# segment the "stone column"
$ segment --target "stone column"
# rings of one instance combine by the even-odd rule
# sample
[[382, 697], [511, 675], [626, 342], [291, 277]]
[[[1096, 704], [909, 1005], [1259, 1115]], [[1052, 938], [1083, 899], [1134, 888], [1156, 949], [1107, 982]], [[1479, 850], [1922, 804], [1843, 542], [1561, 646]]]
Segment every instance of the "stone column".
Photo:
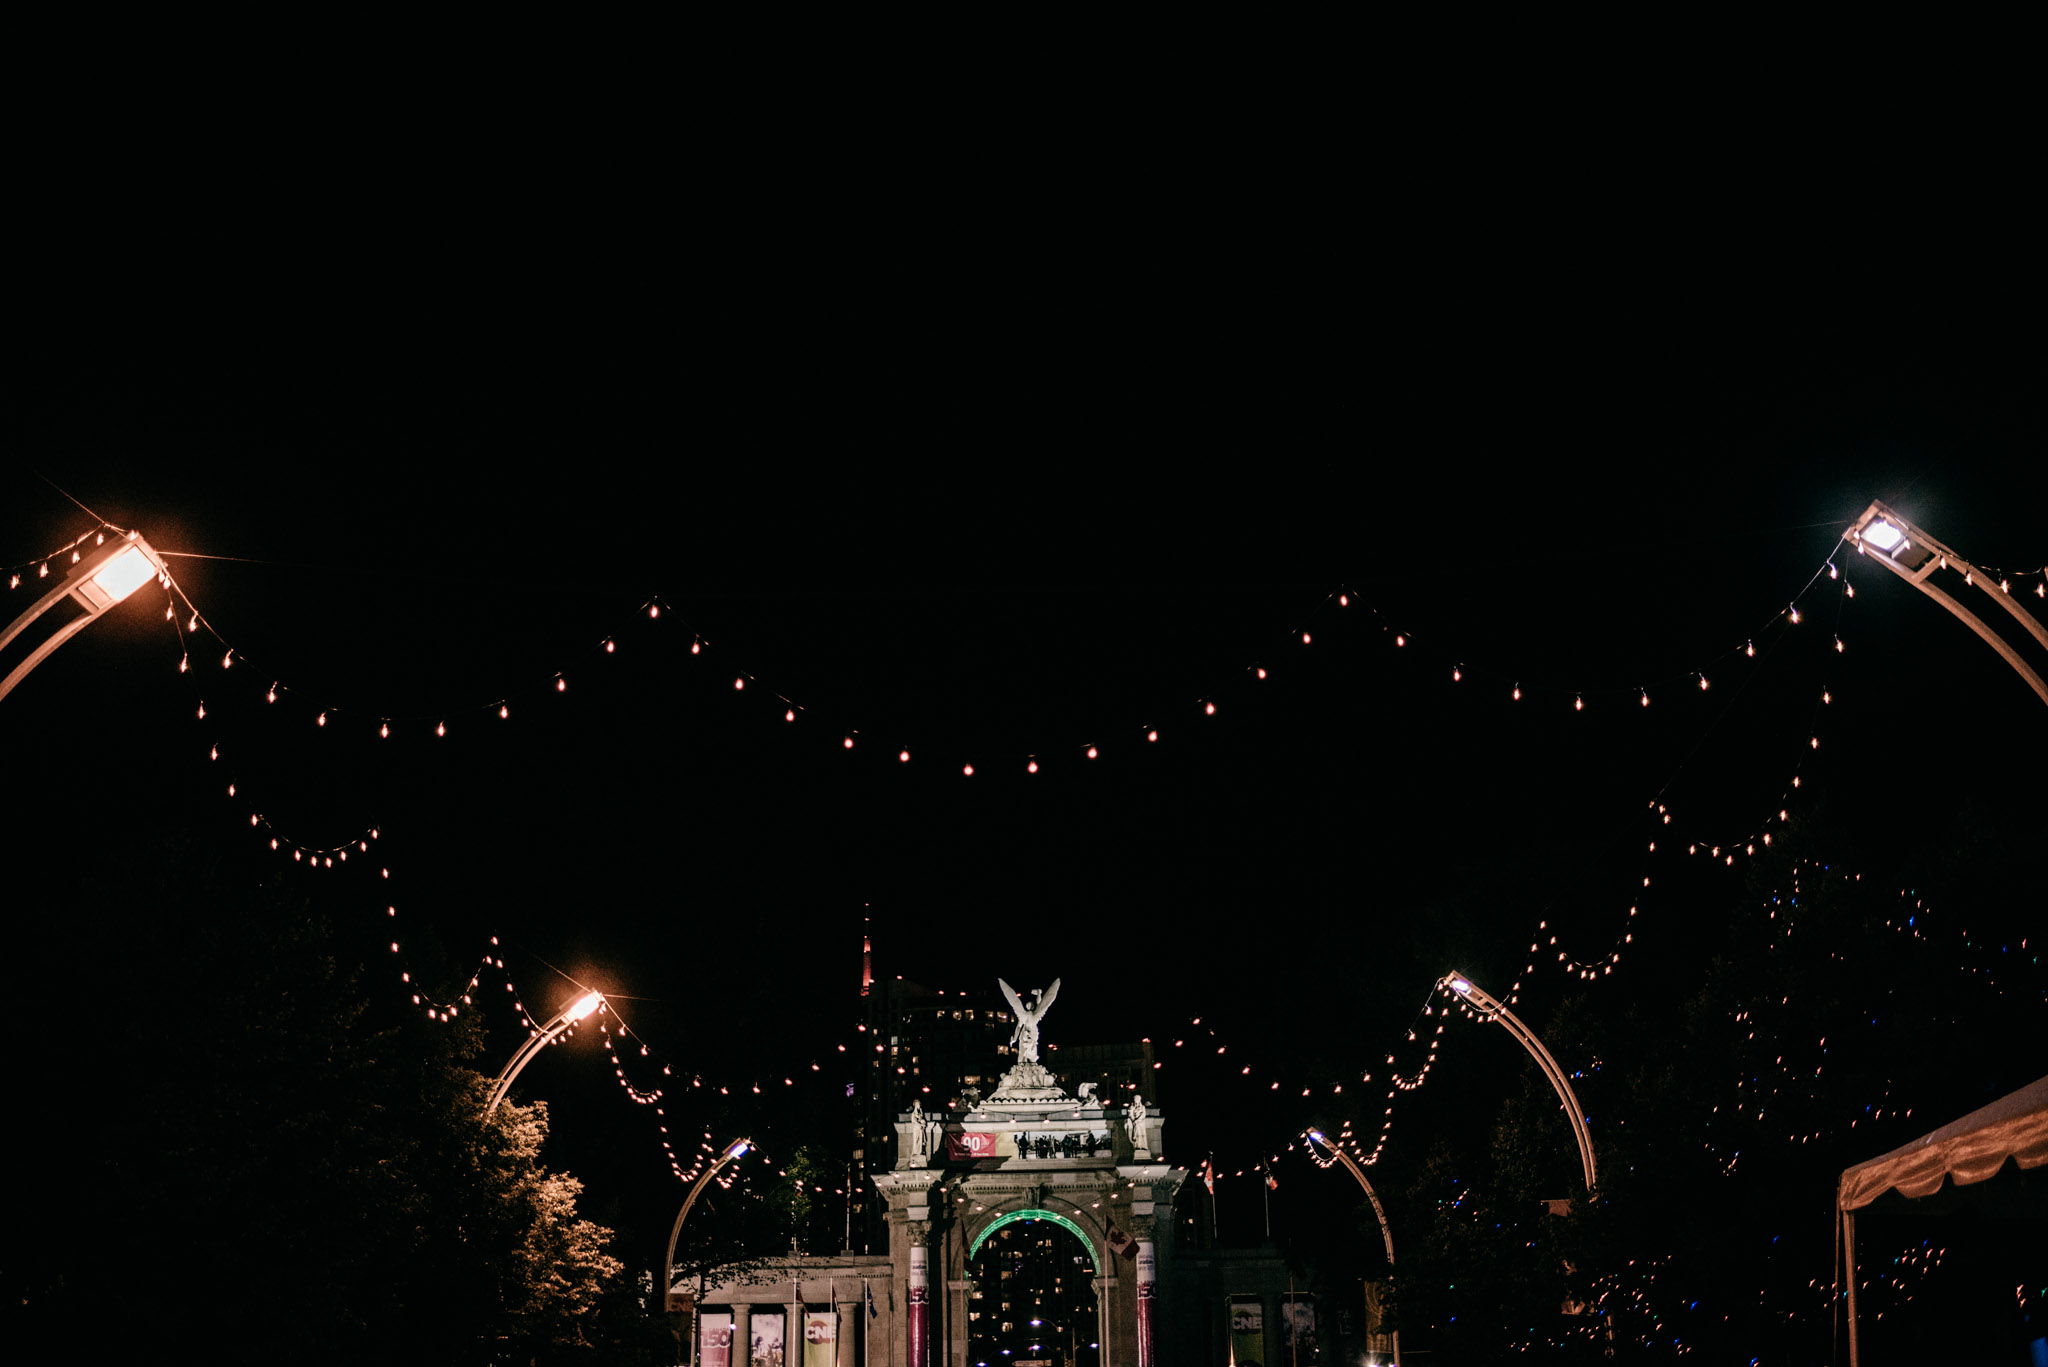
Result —
[[751, 1304], [735, 1303], [731, 1307], [733, 1319], [733, 1340], [730, 1359], [732, 1367], [748, 1367], [751, 1362]]
[[858, 1296], [851, 1299], [840, 1299], [836, 1301], [837, 1319], [837, 1334], [835, 1360], [835, 1367], [856, 1367], [855, 1336], [861, 1326], [862, 1302]]

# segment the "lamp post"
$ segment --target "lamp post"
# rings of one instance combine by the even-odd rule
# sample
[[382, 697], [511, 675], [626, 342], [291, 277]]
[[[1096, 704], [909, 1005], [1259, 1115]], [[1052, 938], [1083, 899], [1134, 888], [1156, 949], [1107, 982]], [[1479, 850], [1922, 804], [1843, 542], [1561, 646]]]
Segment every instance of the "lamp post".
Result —
[[[744, 1156], [753, 1147], [750, 1140], [742, 1138], [731, 1143], [690, 1188], [673, 1226], [665, 1255], [662, 1286], [665, 1306], [669, 1306], [673, 1288], [674, 1254], [684, 1222], [705, 1187], [722, 1168]], [[693, 1359], [695, 1347], [693, 1340], [691, 1353]]]
[[2048, 703], [2048, 684], [2006, 641], [1930, 579], [1934, 571], [1945, 566], [1959, 571], [2009, 612], [2047, 650], [2048, 628], [2014, 602], [2010, 595], [1959, 555], [1881, 502], [1875, 500], [1845, 533], [1861, 554], [1878, 562], [1948, 610], [1995, 650], [2020, 675], [2043, 701]]
[[1594, 1155], [1583, 1113], [1563, 1071], [1537, 1037], [1502, 1004], [1461, 974], [1454, 972], [1440, 980], [1438, 985], [1469, 1001], [1489, 1019], [1500, 1022], [1533, 1057], [1561, 1099], [1579, 1148], [1587, 1190], [1591, 1194], [1596, 1184]]
[[[1311, 1128], [1306, 1131], [1309, 1140], [1327, 1149], [1353, 1176], [1364, 1191], [1374, 1211], [1382, 1232], [1390, 1275], [1395, 1261], [1394, 1247], [1390, 1228], [1382, 1206], [1359, 1164], [1342, 1148], [1330, 1142], [1320, 1129]], [[1400, 1364], [1399, 1332], [1397, 1328], [1391, 1336], [1394, 1367]]]
[[0, 650], [4, 650], [24, 629], [68, 596], [83, 612], [64, 625], [0, 681], [0, 698], [4, 698], [25, 676], [66, 641], [122, 601], [149, 580], [166, 572], [157, 554], [138, 533], [130, 532], [125, 537], [100, 545], [71, 568], [64, 579], [23, 612], [0, 635]]
[[517, 1076], [536, 1055], [579, 1022], [603, 1006], [605, 1000], [601, 992], [589, 991], [573, 1001], [530, 1038], [496, 1078], [486, 1109], [486, 1115], [493, 1113], [503, 1100]]

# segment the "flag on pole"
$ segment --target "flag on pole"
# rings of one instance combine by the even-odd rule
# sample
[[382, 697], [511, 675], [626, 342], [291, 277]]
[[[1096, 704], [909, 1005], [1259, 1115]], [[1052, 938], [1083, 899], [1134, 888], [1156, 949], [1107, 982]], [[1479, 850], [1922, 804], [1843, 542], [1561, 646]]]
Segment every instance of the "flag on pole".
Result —
[[1214, 1173], [1212, 1163], [1213, 1156], [1204, 1159], [1202, 1171], [1204, 1184], [1209, 1194], [1214, 1197]]
[[878, 1317], [879, 1311], [873, 1298], [871, 1284], [864, 1279], [863, 1283], [867, 1312], [871, 1320]]
[[1137, 1242], [1113, 1223], [1108, 1226], [1106, 1237], [1112, 1251], [1129, 1260], [1136, 1260], [1138, 1253]]

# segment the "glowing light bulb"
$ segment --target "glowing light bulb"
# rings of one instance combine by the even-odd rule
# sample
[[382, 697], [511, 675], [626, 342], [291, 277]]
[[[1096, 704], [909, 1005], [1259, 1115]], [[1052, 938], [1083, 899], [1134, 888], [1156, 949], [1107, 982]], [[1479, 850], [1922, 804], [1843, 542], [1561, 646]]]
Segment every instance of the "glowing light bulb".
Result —
[[785, 713], [785, 722], [793, 722], [795, 718], [795, 714], [793, 709], [787, 709]]
[[1256, 677], [1261, 680], [1267, 679], [1268, 675], [1267, 671], [1263, 666], [1256, 669]]
[[1791, 623], [1796, 624], [1801, 620], [1795, 603], [1789, 607], [1789, 619]]
[[1708, 680], [1703, 673], [1699, 675], [1699, 686], [1702, 691], [1708, 690], [1709, 686]]
[[1641, 694], [1641, 706], [1647, 708], [1651, 701], [1645, 689]]
[[606, 653], [615, 653], [615, 642], [608, 638], [604, 643], [604, 649]]
[[388, 722], [380, 723], [379, 734], [381, 738], [388, 738], [390, 733]]
[[446, 733], [446, 729], [445, 722], [437, 723], [436, 732], [437, 737], [445, 737]]
[[1837, 653], [1845, 653], [1845, 647], [1840, 637], [1837, 635], [1834, 643]]
[[232, 664], [232, 649], [224, 655], [222, 662], [222, 669], [230, 668]]
[[327, 716], [323, 710], [316, 719], [316, 725], [325, 727]]
[[1755, 653], [1753, 642], [1752, 640], [1746, 644], [1745, 654], [1750, 657], [1754, 657]]
[[1349, 601], [1348, 594], [1340, 594], [1338, 600], [1340, 607], [1348, 607]]
[[1583, 711], [1583, 701], [1582, 696], [1575, 696], [1574, 711]]
[[558, 692], [566, 692], [566, 680], [558, 676], [556, 680], [556, 687]]
[[910, 752], [906, 749], [899, 751], [899, 762], [907, 762], [911, 759]]
[[507, 705], [501, 704], [499, 711], [500, 719], [509, 719], [509, 709]]
[[1086, 757], [1091, 760], [1097, 758], [1099, 752], [1097, 746], [1091, 745], [1086, 749]]
[[1406, 647], [1405, 635], [1397, 633], [1395, 639], [1395, 643], [1397, 647]]
[[649, 604], [649, 619], [656, 619], [659, 615], [659, 607], [655, 604]]
[[699, 640], [693, 640], [691, 647], [691, 654], [696, 655], [701, 654], [703, 644], [700, 638]]
[[1158, 732], [1154, 729], [1148, 731], [1147, 738], [1147, 742], [1156, 742], [1158, 738]]
[[1511, 694], [1512, 700], [1517, 701], [1521, 700], [1522, 694], [1518, 682], [1513, 688]]
[[182, 674], [187, 672], [189, 667], [189, 657], [181, 657], [180, 663], [177, 670]]
[[1027, 773], [1034, 774], [1038, 772], [1039, 767], [1035, 759], [1027, 762]]
[[276, 685], [274, 682], [267, 694], [267, 701], [274, 704], [277, 699]]
[[974, 773], [974, 767], [970, 764], [965, 764], [962, 771], [964, 776], [972, 776]]
[[854, 747], [854, 742], [851, 736], [843, 737], [843, 748], [849, 750]]
[[1213, 702], [1205, 703], [1204, 711], [1206, 715], [1214, 715], [1216, 711], [1216, 707]]
[[197, 708], [197, 719], [204, 719], [206, 712], [202, 701]]

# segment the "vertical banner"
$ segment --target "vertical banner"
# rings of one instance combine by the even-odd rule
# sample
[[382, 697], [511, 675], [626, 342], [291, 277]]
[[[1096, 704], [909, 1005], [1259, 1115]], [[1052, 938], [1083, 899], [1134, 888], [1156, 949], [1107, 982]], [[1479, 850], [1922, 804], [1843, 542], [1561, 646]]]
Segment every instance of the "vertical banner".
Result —
[[751, 1336], [750, 1367], [785, 1367], [785, 1316], [783, 1311], [756, 1308], [751, 1318]]
[[1266, 1353], [1262, 1297], [1255, 1296], [1232, 1296], [1229, 1301], [1229, 1319], [1231, 1334], [1231, 1361], [1239, 1367], [1264, 1367]]
[[926, 1367], [926, 1347], [928, 1284], [928, 1251], [922, 1244], [913, 1243], [909, 1249], [909, 1282], [906, 1292], [906, 1367]]
[[836, 1310], [806, 1310], [804, 1318], [804, 1343], [802, 1367], [835, 1367], [837, 1344], [838, 1314]]
[[1295, 1360], [1306, 1367], [1320, 1362], [1315, 1306], [1313, 1295], [1296, 1295], [1291, 1292], [1282, 1305], [1282, 1313], [1290, 1336], [1290, 1352]]
[[699, 1314], [699, 1353], [698, 1360], [702, 1367], [732, 1367], [732, 1317], [729, 1313]]
[[1153, 1320], [1157, 1273], [1155, 1244], [1148, 1238], [1140, 1237], [1138, 1241], [1136, 1309], [1137, 1317], [1137, 1367], [1156, 1367], [1153, 1331]]

